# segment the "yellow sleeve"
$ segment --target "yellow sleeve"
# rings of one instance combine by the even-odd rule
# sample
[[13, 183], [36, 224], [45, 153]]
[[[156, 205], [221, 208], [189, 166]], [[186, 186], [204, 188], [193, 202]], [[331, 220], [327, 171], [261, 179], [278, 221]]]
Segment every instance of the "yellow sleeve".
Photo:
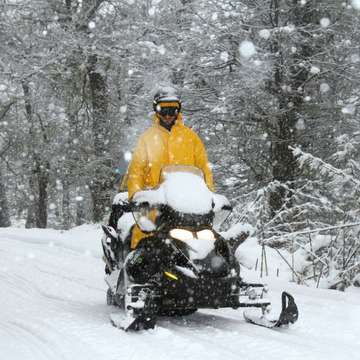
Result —
[[208, 163], [208, 159], [204, 144], [203, 143], [198, 135], [194, 133], [195, 137], [195, 165], [203, 171], [205, 177], [205, 181], [207, 185], [211, 191], [215, 191], [215, 187], [213, 181], [213, 175]]
[[132, 159], [129, 165], [128, 172], [127, 184], [128, 188], [128, 196], [130, 200], [136, 191], [143, 190], [144, 186], [145, 171], [147, 164], [147, 159], [146, 146], [143, 138], [140, 138], [136, 147], [132, 155]]

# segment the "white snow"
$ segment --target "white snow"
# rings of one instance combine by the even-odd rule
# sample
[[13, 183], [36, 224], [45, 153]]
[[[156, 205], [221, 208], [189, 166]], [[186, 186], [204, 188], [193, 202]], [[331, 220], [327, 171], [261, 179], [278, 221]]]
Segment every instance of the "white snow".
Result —
[[166, 51], [166, 49], [164, 45], [160, 45], [159, 47], [158, 45], [158, 51], [161, 55], [165, 55]]
[[192, 239], [181, 240], [186, 243], [190, 248], [189, 252], [190, 260], [204, 259], [214, 248], [214, 240], [208, 239], [207, 240], [203, 239], [200, 240], [196, 238], [192, 238]]
[[130, 151], [126, 151], [124, 154], [124, 160], [128, 162], [132, 159], [132, 153]]
[[90, 21], [88, 24], [88, 28], [90, 29], [94, 29], [96, 27], [96, 23], [94, 21]]
[[252, 56], [256, 54], [256, 50], [255, 46], [252, 41], [245, 40], [240, 43], [239, 50], [240, 56], [246, 59], [248, 59], [252, 57]]
[[331, 22], [329, 18], [328, 18], [325, 17], [321, 19], [320, 22], [321, 27], [326, 28], [331, 24]]
[[121, 193], [117, 193], [114, 197], [113, 202], [112, 202], [114, 205], [123, 203], [123, 202], [128, 200], [128, 193], [126, 192], [119, 192]]
[[348, 104], [342, 108], [341, 111], [343, 114], [350, 115], [354, 115], [356, 110], [356, 106], [353, 104]]
[[137, 223], [142, 231], [147, 232], [151, 232], [157, 229], [154, 223], [146, 216], [141, 216], [137, 219]]
[[147, 202], [151, 205], [162, 204], [168, 204], [174, 209], [180, 212], [198, 214], [203, 214], [207, 213], [212, 209], [213, 197], [213, 193], [209, 190], [204, 181], [200, 176], [185, 172], [175, 172], [167, 174], [165, 181], [161, 184], [159, 188], [154, 190], [142, 191], [137, 192], [133, 197], [134, 201], [141, 203], [143, 202]]
[[271, 34], [269, 30], [267, 29], [263, 29], [259, 31], [259, 36], [264, 39], [266, 40], [270, 38]]
[[321, 70], [317, 67], [316, 66], [312, 66], [310, 70], [311, 75], [312, 74], [316, 74], [320, 73]]
[[356, 10], [360, 10], [360, 0], [352, 0], [351, 2], [351, 6]]
[[[171, 172], [166, 174], [163, 182], [158, 188], [151, 190], [140, 191], [134, 194], [133, 200], [139, 204], [147, 202], [152, 206], [162, 204], [167, 204], [172, 208], [182, 213], [195, 214], [204, 214], [208, 213], [212, 210], [216, 213], [220, 211], [224, 205], [230, 205], [229, 201], [225, 196], [211, 192], [207, 186], [202, 176], [187, 172], [185, 171]], [[114, 203], [123, 196], [118, 194], [114, 199]]]
[[221, 131], [224, 127], [225, 126], [221, 123], [218, 123], [215, 127], [215, 128], [217, 131]]
[[229, 58], [229, 56], [228, 52], [224, 51], [220, 53], [220, 59], [223, 61], [227, 62]]
[[120, 234], [122, 239], [125, 240], [130, 232], [131, 228], [135, 223], [135, 220], [133, 214], [131, 213], [125, 213], [124, 215], [120, 217], [117, 224], [117, 228], [120, 229], [121, 234]]
[[281, 27], [278, 28], [280, 29], [278, 30], [283, 31], [287, 33], [293, 33], [291, 32], [295, 31], [296, 28], [294, 24], [288, 24], [288, 25]]
[[305, 130], [306, 128], [305, 122], [304, 119], [300, 118], [296, 123], [295, 126], [297, 130]]
[[221, 232], [221, 235], [226, 239], [236, 238], [238, 236], [243, 233], [247, 233], [250, 235], [252, 235], [254, 233], [254, 229], [251, 225], [247, 224], [238, 223], [233, 226], [228, 230], [224, 232]]
[[321, 83], [320, 86], [320, 91], [321, 93], [325, 93], [329, 91], [330, 90], [330, 86], [326, 83]]
[[[296, 299], [300, 314], [298, 322], [288, 329], [270, 330], [248, 324], [242, 319], [242, 310], [225, 309], [213, 310], [203, 310], [184, 318], [160, 318], [156, 329], [137, 333], [125, 333], [109, 324], [109, 315], [118, 310], [105, 304], [106, 285], [104, 281], [104, 264], [101, 259], [100, 226], [86, 225], [65, 232], [50, 230], [7, 228], [0, 229], [0, 358], [12, 360], [116, 360], [123, 359], [142, 360], [146, 359], [199, 360], [237, 359], [256, 360], [262, 359], [271, 360], [285, 359], [292, 360], [313, 359], [322, 360], [359, 359], [360, 307], [359, 300], [360, 288], [351, 288], [346, 292], [310, 288], [287, 282], [286, 266], [279, 258], [275, 251], [266, 251], [270, 275], [259, 280], [259, 271], [243, 269], [242, 275], [247, 279], [269, 283], [274, 312], [280, 308], [280, 295], [282, 290], [288, 290]], [[253, 265], [260, 256], [261, 249], [253, 238], [239, 248], [238, 253], [244, 254]], [[280, 268], [280, 278], [276, 277], [276, 268]]]

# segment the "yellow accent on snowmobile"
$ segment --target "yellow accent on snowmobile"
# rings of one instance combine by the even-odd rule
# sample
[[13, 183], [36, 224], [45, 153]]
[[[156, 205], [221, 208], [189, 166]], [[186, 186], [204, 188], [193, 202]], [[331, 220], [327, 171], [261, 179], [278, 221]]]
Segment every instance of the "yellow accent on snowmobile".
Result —
[[178, 277], [175, 275], [169, 272], [165, 271], [164, 274], [169, 278], [173, 280], [178, 280]]

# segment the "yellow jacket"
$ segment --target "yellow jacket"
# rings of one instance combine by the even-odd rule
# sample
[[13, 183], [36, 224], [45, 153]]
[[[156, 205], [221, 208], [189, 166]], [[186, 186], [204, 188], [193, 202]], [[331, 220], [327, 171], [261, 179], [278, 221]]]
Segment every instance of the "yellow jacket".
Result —
[[[199, 136], [192, 130], [184, 125], [180, 113], [170, 132], [159, 124], [159, 118], [155, 115], [153, 119], [153, 125], [141, 136], [133, 153], [132, 159], [128, 171], [128, 180], [127, 180], [129, 199], [131, 199], [135, 192], [146, 189], [155, 187], [159, 184], [161, 169], [167, 165], [190, 165], [195, 166], [203, 171], [208, 188], [213, 191], [214, 187], [212, 173], [209, 167], [205, 148]], [[136, 227], [132, 238], [131, 247], [135, 248], [140, 241], [145, 235]]]
[[208, 165], [208, 161], [205, 148], [199, 136], [192, 130], [184, 125], [182, 120], [180, 113], [175, 123], [170, 132], [159, 124], [159, 118], [155, 115], [153, 121], [153, 126], [147, 130], [140, 138], [136, 147], [133, 153], [132, 160], [129, 166], [128, 173], [128, 190], [130, 199], [136, 191], [152, 188], [159, 184], [161, 169], [167, 165], [190, 165], [195, 166], [202, 170], [204, 174], [206, 183], [211, 190], [214, 190], [212, 173]]

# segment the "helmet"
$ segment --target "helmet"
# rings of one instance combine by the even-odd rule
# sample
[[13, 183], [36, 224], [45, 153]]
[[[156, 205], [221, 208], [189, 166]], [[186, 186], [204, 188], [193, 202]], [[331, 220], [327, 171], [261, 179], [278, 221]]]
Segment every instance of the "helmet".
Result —
[[174, 107], [178, 109], [179, 113], [181, 109], [181, 101], [179, 96], [176, 92], [176, 90], [170, 87], [165, 87], [160, 89], [154, 94], [153, 108], [155, 112], [160, 112], [161, 108], [164, 107]]

